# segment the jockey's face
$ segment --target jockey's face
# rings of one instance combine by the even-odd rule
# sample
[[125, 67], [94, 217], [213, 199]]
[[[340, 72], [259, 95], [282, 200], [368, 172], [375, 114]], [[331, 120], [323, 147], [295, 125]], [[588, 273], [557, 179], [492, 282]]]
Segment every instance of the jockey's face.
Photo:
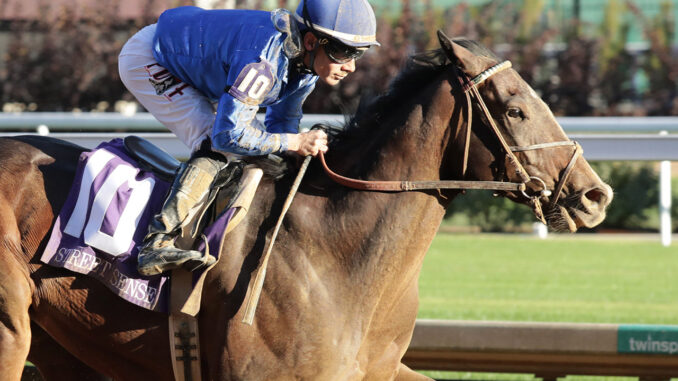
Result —
[[313, 68], [318, 75], [319, 79], [332, 86], [337, 84], [349, 74], [355, 71], [355, 60], [351, 58], [348, 62], [342, 63], [338, 63], [331, 59], [323, 48], [317, 44], [318, 39], [311, 33], [307, 33], [304, 37], [304, 42], [307, 53], [303, 60], [308, 67], [310, 64], [310, 56], [308, 52], [315, 50], [315, 60], [313, 64]]

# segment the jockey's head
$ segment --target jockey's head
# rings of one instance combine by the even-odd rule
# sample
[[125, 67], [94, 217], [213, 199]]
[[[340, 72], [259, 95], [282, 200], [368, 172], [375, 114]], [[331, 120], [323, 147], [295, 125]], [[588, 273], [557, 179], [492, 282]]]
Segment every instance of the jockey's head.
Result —
[[[336, 84], [349, 73], [355, 71], [355, 60], [359, 59], [370, 46], [380, 45], [376, 40], [376, 19], [373, 11], [367, 0], [301, 0], [294, 15], [300, 26], [307, 55], [304, 60], [306, 65], [323, 80], [331, 85]], [[318, 50], [322, 46], [322, 53]]]

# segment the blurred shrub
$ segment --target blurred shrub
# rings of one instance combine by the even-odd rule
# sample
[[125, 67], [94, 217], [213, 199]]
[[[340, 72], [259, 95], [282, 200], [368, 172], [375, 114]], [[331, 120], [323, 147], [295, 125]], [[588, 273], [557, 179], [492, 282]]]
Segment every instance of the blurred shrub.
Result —
[[88, 8], [78, 10], [64, 5], [53, 12], [43, 10], [38, 20], [16, 20], [8, 24], [9, 42], [7, 49], [2, 56], [0, 75], [0, 104], [13, 103], [34, 104], [37, 111], [70, 111], [76, 109], [91, 111], [112, 111], [116, 101], [132, 98], [120, 80], [117, 67], [118, 54], [125, 41], [140, 28], [153, 22], [156, 18], [149, 15], [153, 0], [146, 0], [145, 12], [136, 20], [123, 20], [117, 17], [118, 1], [106, 2], [92, 2]]
[[483, 232], [511, 232], [529, 229], [531, 224], [537, 221], [529, 207], [512, 202], [503, 197], [493, 197], [492, 192], [477, 190], [469, 190], [463, 194], [456, 197], [446, 212], [446, 217], [450, 218], [458, 214], [462, 214], [466, 217], [462, 224], [479, 227]]
[[598, 229], [646, 229], [658, 226], [656, 218], [651, 218], [650, 214], [656, 214], [658, 202], [659, 180], [656, 168], [651, 163], [641, 162], [596, 162], [591, 165], [603, 180], [609, 184], [614, 190], [614, 198], [607, 211], [607, 217]]

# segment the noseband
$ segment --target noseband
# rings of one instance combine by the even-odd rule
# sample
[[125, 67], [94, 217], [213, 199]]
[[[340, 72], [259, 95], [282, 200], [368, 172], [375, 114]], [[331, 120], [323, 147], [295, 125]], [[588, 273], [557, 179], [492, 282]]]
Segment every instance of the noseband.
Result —
[[[445, 180], [439, 181], [368, 181], [349, 178], [335, 173], [326, 164], [323, 153], [320, 152], [319, 158], [328, 176], [339, 184], [358, 190], [399, 192], [403, 191], [443, 189], [479, 189], [499, 191], [515, 191], [519, 192], [528, 199], [538, 219], [546, 223], [540, 198], [547, 198], [553, 196], [548, 205], [549, 209], [555, 207], [564, 186], [577, 160], [583, 153], [581, 146], [576, 142], [572, 140], [542, 143], [526, 146], [509, 146], [497, 126], [478, 90], [477, 86], [493, 75], [511, 67], [511, 61], [505, 61], [488, 69], [471, 79], [463, 75], [458, 77], [463, 81], [462, 86], [467, 102], [467, 127], [462, 168], [462, 178], [466, 175], [469, 152], [472, 121], [473, 98], [483, 114], [490, 128], [502, 147], [509, 162], [516, 168], [515, 172], [522, 182]], [[520, 152], [557, 147], [573, 146], [573, 154], [561, 177], [552, 191], [548, 189], [544, 181], [540, 177], [530, 175], [516, 157], [515, 152]], [[542, 190], [532, 195], [526, 194], [527, 184], [532, 182], [538, 183]]]

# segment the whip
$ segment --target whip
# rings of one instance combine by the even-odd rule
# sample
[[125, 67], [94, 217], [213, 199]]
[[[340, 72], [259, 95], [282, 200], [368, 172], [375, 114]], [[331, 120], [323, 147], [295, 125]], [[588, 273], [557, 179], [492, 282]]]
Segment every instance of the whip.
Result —
[[305, 157], [289, 193], [286, 199], [272, 235], [268, 248], [264, 255], [263, 259], [257, 270], [251, 287], [251, 291], [246, 301], [246, 307], [244, 316], [242, 322], [249, 325], [252, 324], [262, 289], [267, 267], [271, 252], [284, 217], [291, 204], [312, 157], [310, 155]]

